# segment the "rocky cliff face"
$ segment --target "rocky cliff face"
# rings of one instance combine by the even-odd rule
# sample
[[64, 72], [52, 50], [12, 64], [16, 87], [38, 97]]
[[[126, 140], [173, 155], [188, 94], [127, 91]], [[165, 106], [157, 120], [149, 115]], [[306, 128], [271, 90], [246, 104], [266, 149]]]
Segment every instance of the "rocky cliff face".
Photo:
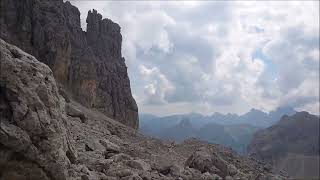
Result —
[[67, 174], [66, 170], [68, 163], [66, 152], [71, 152], [71, 145], [67, 136], [67, 132], [64, 125], [66, 118], [64, 111], [64, 104], [60, 99], [57, 86], [51, 70], [45, 65], [36, 60], [33, 56], [29, 55], [17, 48], [6, 43], [0, 39], [0, 55], [1, 59], [0, 64], [0, 163], [0, 179], [21, 179], [29, 177], [31, 179], [65, 179]]
[[124, 59], [121, 54], [121, 46], [122, 38], [119, 25], [108, 19], [102, 19], [102, 16], [94, 10], [88, 12], [87, 23], [87, 32], [82, 31], [80, 24], [80, 13], [76, 7], [72, 6], [69, 2], [57, 1], [35, 0], [0, 0], [0, 37], [6, 41], [15, 45], [27, 52], [35, 56], [37, 59], [46, 64], [52, 69], [54, 77], [64, 91], [76, 100], [87, 107], [97, 109], [104, 113], [108, 116], [134, 128], [138, 128], [138, 109], [136, 103], [131, 94], [130, 84]]
[[286, 179], [285, 177], [273, 174], [272, 169], [262, 163], [239, 156], [230, 149], [192, 139], [179, 144], [167, 143], [154, 139], [142, 136], [137, 131], [107, 117], [100, 112], [83, 106], [72, 99], [64, 98], [58, 88], [52, 72], [48, 66], [38, 61], [32, 56], [0, 39], [0, 180], [130, 180], [175, 180], [179, 179], [188, 180], [201, 180], [244, 179], [267, 180]]
[[291, 116], [283, 116], [279, 122], [271, 127], [257, 132], [254, 137], [248, 148], [249, 155], [257, 159], [265, 161], [270, 163], [278, 169], [280, 170], [284, 170], [292, 177], [298, 179], [319, 179], [319, 155], [320, 151], [319, 142], [319, 118], [306, 112], [299, 112]]

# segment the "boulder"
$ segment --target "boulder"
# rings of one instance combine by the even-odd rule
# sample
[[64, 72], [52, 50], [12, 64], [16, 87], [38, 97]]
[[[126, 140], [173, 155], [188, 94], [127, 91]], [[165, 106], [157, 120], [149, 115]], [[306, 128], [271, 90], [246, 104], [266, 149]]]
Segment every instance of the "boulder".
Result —
[[87, 119], [83, 112], [82, 112], [73, 105], [69, 103], [67, 105], [66, 103], [65, 110], [67, 114], [68, 115], [72, 117], [76, 117], [80, 118], [81, 122], [85, 123]]
[[117, 163], [117, 162], [121, 162], [133, 159], [128, 155], [123, 153], [119, 153], [121, 154], [117, 154], [112, 157], [112, 160]]
[[217, 174], [223, 178], [227, 176], [228, 174], [228, 165], [226, 161], [225, 161], [216, 153], [207, 148], [201, 148], [197, 150], [187, 159], [185, 165], [191, 168], [197, 169], [203, 173], [208, 172], [213, 174]]
[[131, 160], [127, 161], [127, 165], [130, 167], [134, 168], [135, 169], [146, 171], [150, 171], [151, 169], [150, 165], [147, 163], [140, 159], [135, 159], [137, 160]]
[[120, 147], [117, 145], [109, 141], [109, 140], [104, 139], [99, 141], [101, 145], [103, 145], [105, 148], [107, 152], [118, 153], [120, 152]]
[[53, 74], [48, 66], [40, 62], [32, 56], [13, 46], [0, 39], [0, 54], [1, 58], [0, 65], [1, 70], [0, 77], [0, 148], [1, 154], [5, 153], [7, 156], [0, 156], [0, 175], [6, 179], [14, 179], [20, 176], [30, 179], [68, 179], [67, 173], [68, 165], [72, 160], [68, 160], [67, 153], [71, 145], [68, 141], [65, 125], [66, 117]]

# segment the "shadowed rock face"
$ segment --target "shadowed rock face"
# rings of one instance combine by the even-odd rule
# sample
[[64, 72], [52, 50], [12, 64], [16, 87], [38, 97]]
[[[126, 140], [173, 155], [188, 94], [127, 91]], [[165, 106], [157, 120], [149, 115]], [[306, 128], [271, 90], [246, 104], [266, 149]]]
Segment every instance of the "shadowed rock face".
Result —
[[107, 115], [125, 124], [134, 128], [138, 128], [138, 109], [135, 101], [132, 96], [130, 88], [130, 84], [124, 59], [121, 54], [121, 46], [122, 38], [119, 25], [108, 19], [102, 19], [102, 16], [94, 10], [88, 12], [87, 23], [87, 32], [82, 31], [80, 24], [80, 14], [79, 10], [68, 2], [58, 1], [30, 0], [0, 0], [0, 37], [8, 42], [18, 46], [23, 50], [35, 56], [37, 59], [46, 64], [52, 69], [54, 77], [65, 90], [69, 94], [77, 101], [89, 108], [95, 108], [101, 111]]

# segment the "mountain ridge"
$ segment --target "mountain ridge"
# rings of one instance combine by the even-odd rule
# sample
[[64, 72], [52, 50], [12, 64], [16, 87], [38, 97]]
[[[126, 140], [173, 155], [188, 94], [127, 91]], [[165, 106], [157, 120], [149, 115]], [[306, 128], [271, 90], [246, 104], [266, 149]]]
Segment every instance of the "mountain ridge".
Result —
[[[241, 124], [248, 124], [259, 127], [266, 127], [270, 126], [279, 120], [284, 114], [291, 115], [296, 112], [292, 107], [288, 106], [281, 106], [267, 113], [257, 109], [253, 108], [247, 112], [241, 115], [230, 113], [224, 114], [217, 112], [212, 113], [214, 114], [209, 115], [205, 115], [198, 113], [177, 114], [173, 115], [165, 116], [156, 116], [151, 114], [147, 114], [149, 117], [145, 117], [143, 113], [138, 114], [142, 117], [141, 120], [146, 122], [152, 119], [156, 120], [167, 119], [172, 119], [172, 123], [176, 123], [183, 118], [198, 119], [202, 124], [211, 123], [215, 123], [224, 125]], [[254, 122], [257, 121], [259, 122]]]
[[[160, 117], [158, 117], [151, 115], [140, 115], [140, 130], [143, 134], [159, 138], [165, 140], [172, 140], [177, 142], [181, 142], [187, 138], [194, 137], [212, 143], [221, 144], [232, 148], [239, 153], [246, 154], [247, 150], [247, 146], [250, 142], [255, 132], [261, 129], [266, 128], [277, 122], [281, 118], [275, 119], [286, 114], [290, 115], [296, 111], [289, 107], [279, 107], [272, 111], [266, 113], [256, 109], [252, 109], [242, 115], [227, 113], [229, 114], [214, 113], [211, 115], [206, 116], [196, 113], [183, 114]], [[183, 127], [181, 122], [188, 120], [188, 126]]]

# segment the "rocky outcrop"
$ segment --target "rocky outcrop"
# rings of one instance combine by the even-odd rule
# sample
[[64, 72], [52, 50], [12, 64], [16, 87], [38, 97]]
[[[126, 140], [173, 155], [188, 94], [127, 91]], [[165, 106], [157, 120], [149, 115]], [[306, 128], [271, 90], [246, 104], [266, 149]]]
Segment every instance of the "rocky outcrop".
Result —
[[1, 55], [0, 68], [1, 72], [0, 77], [0, 169], [1, 179], [21, 179], [25, 178], [30, 179], [67, 179], [67, 167], [69, 163], [66, 152], [71, 151], [71, 148], [64, 125], [66, 118], [64, 114], [64, 104], [61, 102], [55, 80], [52, 71], [45, 65], [36, 60], [33, 56], [29, 55], [17, 48], [6, 43], [0, 39], [0, 57]]
[[319, 179], [319, 155], [320, 151], [319, 140], [319, 117], [310, 114], [306, 112], [299, 112], [291, 116], [284, 115], [279, 122], [269, 128], [259, 131], [255, 134], [253, 139], [248, 147], [249, 156], [265, 161], [269, 163], [278, 169], [286, 171], [290, 176], [296, 179]]
[[52, 70], [54, 77], [68, 95], [74, 99], [87, 107], [97, 109], [108, 116], [134, 128], [138, 128], [138, 109], [136, 103], [131, 94], [130, 84], [125, 63], [121, 53], [121, 46], [122, 38], [120, 32], [120, 26], [108, 19], [102, 19], [102, 16], [94, 10], [88, 12], [87, 23], [87, 33], [82, 30], [80, 24], [80, 13], [78, 9], [70, 4], [70, 2], [37, 0], [0, 0], [0, 37], [6, 41], [15, 45], [34, 56], [40, 61], [48, 65]]
[[81, 118], [80, 119], [84, 124], [86, 120], [86, 117], [83, 112], [82, 112], [78, 109], [72, 105], [71, 104], [67, 104], [65, 109], [66, 111], [66, 113], [68, 116], [75, 117]]
[[208, 149], [204, 148], [202, 148], [193, 153], [186, 162], [186, 165], [192, 168], [194, 168], [202, 172], [203, 173], [207, 172], [219, 175], [219, 176], [224, 178], [229, 175], [233, 175], [237, 174], [236, 169], [234, 168], [228, 168], [228, 164], [221, 158], [216, 153], [212, 152]]
[[[174, 180], [179, 179], [188, 180], [201, 179], [205, 180], [214, 179], [255, 179], [259, 180], [270, 179], [285, 179], [285, 177], [273, 174], [271, 169], [266, 169], [263, 164], [256, 161], [247, 159], [236, 154], [230, 149], [192, 139], [179, 144], [171, 144], [155, 139], [142, 136], [137, 131], [107, 117], [99, 111], [85, 107], [75, 101], [67, 102], [63, 96], [59, 94], [59, 89], [56, 84], [53, 73], [48, 66], [38, 61], [32, 56], [5, 42], [0, 40], [0, 132], [0, 180], [24, 180], [28, 179], [37, 180], [133, 180]], [[86, 121], [82, 121], [81, 116], [85, 117]]]

